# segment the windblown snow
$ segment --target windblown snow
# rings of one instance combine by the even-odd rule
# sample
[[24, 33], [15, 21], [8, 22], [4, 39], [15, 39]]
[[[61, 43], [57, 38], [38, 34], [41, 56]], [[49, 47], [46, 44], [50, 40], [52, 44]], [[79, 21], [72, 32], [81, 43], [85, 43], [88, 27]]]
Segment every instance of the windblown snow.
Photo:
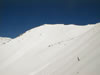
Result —
[[[100, 75], [100, 34], [100, 24], [98, 23], [96, 23], [98, 24], [81, 26], [77, 25], [66, 25], [60, 24], [50, 25], [46, 24], [32, 29], [27, 31], [23, 34], [7, 43], [3, 42], [6, 44], [1, 46], [0, 47], [0, 75]], [[0, 44], [2, 44], [2, 38], [0, 38]], [[5, 38], [4, 40], [6, 40]]]

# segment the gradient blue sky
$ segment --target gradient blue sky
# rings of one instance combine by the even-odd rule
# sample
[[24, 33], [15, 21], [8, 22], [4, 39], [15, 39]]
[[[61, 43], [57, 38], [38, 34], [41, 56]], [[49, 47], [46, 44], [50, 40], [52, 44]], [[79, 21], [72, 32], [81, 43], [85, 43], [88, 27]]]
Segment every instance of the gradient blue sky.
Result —
[[23, 33], [27, 30], [40, 25], [45, 24], [78, 24], [82, 25], [89, 24], [93, 24], [99, 22], [100, 22], [100, 0], [0, 0], [0, 36], [5, 37], [10, 37], [14, 38], [19, 35]]

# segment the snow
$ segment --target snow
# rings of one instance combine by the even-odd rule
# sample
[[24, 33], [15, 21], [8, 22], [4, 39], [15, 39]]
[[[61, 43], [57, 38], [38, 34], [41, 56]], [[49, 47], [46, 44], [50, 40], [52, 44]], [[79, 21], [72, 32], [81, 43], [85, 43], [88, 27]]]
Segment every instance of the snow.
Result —
[[72, 25], [56, 24], [55, 25], [47, 24], [43, 25], [32, 29], [27, 31], [23, 34], [18, 37], [17, 37], [4, 45], [3, 44], [0, 48], [0, 75], [99, 75], [100, 73], [99, 68], [100, 70], [100, 59], [99, 61], [100, 55], [100, 33], [100, 25], [98, 22], [97, 24], [91, 25], [80, 26], [71, 24]]
[[5, 37], [0, 37], [0, 46], [5, 44], [9, 42], [10, 40], [11, 42], [11, 38]]

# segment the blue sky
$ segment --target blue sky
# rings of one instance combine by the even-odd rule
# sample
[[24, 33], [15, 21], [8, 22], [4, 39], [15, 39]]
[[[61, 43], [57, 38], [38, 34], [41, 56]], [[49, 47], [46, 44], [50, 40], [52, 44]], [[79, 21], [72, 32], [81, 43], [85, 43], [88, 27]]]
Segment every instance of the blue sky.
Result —
[[10, 37], [14, 38], [19, 35], [23, 33], [27, 30], [43, 24], [74, 24], [83, 25], [90, 24], [94, 24], [98, 22], [100, 22], [100, 0], [0, 0], [0, 36], [5, 37]]

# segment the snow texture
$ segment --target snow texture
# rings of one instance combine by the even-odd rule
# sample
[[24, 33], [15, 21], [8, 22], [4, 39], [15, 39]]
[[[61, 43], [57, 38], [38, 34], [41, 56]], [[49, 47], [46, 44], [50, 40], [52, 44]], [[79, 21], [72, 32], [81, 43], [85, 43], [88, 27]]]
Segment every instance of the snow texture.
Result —
[[5, 44], [9, 42], [10, 40], [11, 42], [11, 38], [4, 37], [0, 37], [0, 46]]
[[23, 34], [18, 37], [17, 37], [4, 45], [3, 44], [0, 48], [0, 75], [100, 75], [100, 34], [100, 24], [98, 23], [99, 24], [81, 26], [75, 25], [65, 25], [61, 24], [51, 25], [46, 24], [32, 29], [27, 31]]

